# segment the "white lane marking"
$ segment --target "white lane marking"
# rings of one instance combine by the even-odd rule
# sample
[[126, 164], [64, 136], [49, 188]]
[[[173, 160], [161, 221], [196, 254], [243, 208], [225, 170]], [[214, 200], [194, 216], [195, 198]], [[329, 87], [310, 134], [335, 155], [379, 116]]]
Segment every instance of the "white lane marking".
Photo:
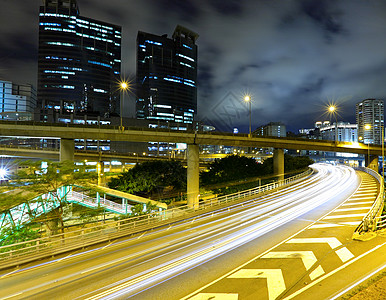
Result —
[[269, 299], [272, 300], [276, 299], [286, 288], [283, 276], [281, 269], [241, 269], [226, 278], [238, 278], [236, 279], [245, 278], [267, 278], [267, 283]]
[[14, 297], [15, 297], [22, 294], [24, 292], [20, 292], [15, 294], [2, 298], [0, 299], [2, 300], [8, 299]]
[[238, 300], [238, 294], [232, 293], [200, 293], [188, 299], [193, 300], [209, 300], [207, 299], [214, 300]]
[[362, 213], [360, 214], [352, 214], [336, 215], [328, 216], [323, 219], [331, 219], [346, 218], [363, 217], [368, 213]]
[[311, 251], [279, 251], [277, 252], [270, 252], [261, 257], [262, 258], [280, 258], [278, 259], [285, 258], [301, 258], [306, 270], [309, 270], [317, 260], [313, 252]]
[[328, 237], [330, 238], [294, 238], [287, 241], [286, 243], [327, 243], [333, 249], [338, 247], [342, 245], [342, 244], [337, 238], [333, 237]]
[[319, 265], [316, 269], [309, 274], [309, 276], [312, 281], [317, 278], [324, 274], [325, 274], [325, 273], [321, 265]]
[[335, 251], [336, 253], [342, 261], [343, 262], [345, 262], [349, 260], [355, 256], [345, 247], [344, 247], [340, 249]]
[[333, 212], [337, 212], [352, 211], [364, 210], [368, 210], [372, 207], [370, 206], [368, 206], [366, 207], [359, 207], [347, 208], [337, 209]]
[[18, 268], [14, 270], [8, 273], [7, 273], [0, 277], [0, 278], [4, 278], [20, 270], [19, 268]]
[[386, 263], [379, 268], [374, 271], [363, 278], [357, 281], [350, 286], [344, 290], [340, 292], [336, 295], [335, 295], [330, 299], [333, 300], [337, 299], [340, 297], [345, 294], [352, 289], [368, 279], [372, 277], [376, 274], [383, 270], [386, 266]]
[[384, 244], [378, 245], [366, 252], [358, 256], [352, 260], [335, 269], [329, 273], [328, 273], [323, 276], [312, 282], [308, 285], [299, 290], [287, 297], [282, 300], [288, 300], [293, 298], [322, 281], [323, 280], [346, 268], [347, 267], [360, 259], [373, 252], [386, 245], [386, 241]]

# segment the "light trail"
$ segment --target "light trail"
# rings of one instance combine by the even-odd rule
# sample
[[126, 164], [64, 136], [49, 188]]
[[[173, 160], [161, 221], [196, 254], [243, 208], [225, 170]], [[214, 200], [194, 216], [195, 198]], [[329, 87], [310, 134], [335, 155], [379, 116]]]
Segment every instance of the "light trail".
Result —
[[[131, 238], [126, 241], [110, 244], [108, 249], [101, 247], [87, 252], [87, 256], [69, 256], [54, 264], [48, 263], [40, 268], [53, 268], [52, 276], [46, 280], [17, 291], [27, 296], [31, 295], [38, 296], [50, 290], [61, 290], [71, 289], [71, 285], [77, 282], [87, 283], [87, 278], [100, 275], [102, 281], [99, 289], [91, 289], [86, 292], [82, 292], [80, 298], [97, 299], [110, 299], [133, 296], [228, 252], [265, 234], [295, 219], [317, 207], [339, 196], [354, 190], [359, 183], [358, 177], [353, 169], [347, 167], [322, 164], [316, 164], [312, 166], [317, 173], [307, 179], [275, 192], [262, 196], [257, 196], [240, 204], [234, 204], [228, 207], [212, 212], [205, 213], [192, 219], [140, 236]], [[103, 278], [108, 278], [108, 274], [115, 274], [116, 269], [125, 270], [126, 275], [115, 281], [105, 283]], [[12, 277], [40, 271], [28, 268], [9, 275]], [[71, 264], [63, 261], [72, 260]], [[16, 294], [10, 291], [8, 295]]]
[[[248, 227], [222, 238], [222, 243], [218, 240], [215, 246], [211, 245], [198, 249], [194, 252], [167, 262], [125, 279], [124, 282], [117, 285], [103, 292], [88, 298], [89, 300], [96, 299], [113, 299], [124, 296], [127, 296], [139, 290], [149, 286], [153, 286], [159, 282], [163, 282], [167, 277], [179, 274], [193, 267], [215, 258], [260, 236], [270, 231], [275, 229], [332, 199], [337, 193], [333, 190], [337, 186], [342, 193], [354, 185], [352, 184], [358, 181], [355, 173], [352, 169], [344, 167], [338, 167], [333, 170], [328, 166], [322, 166], [316, 165], [315, 167], [321, 175], [319, 177], [320, 182], [316, 183], [304, 191], [293, 191], [292, 194], [276, 198], [281, 200], [279, 205], [277, 202], [265, 206], [269, 208], [263, 209], [260, 207], [251, 209], [246, 213], [240, 213], [244, 219], [252, 215], [256, 217], [267, 212], [270, 217], [255, 224], [252, 220], [244, 222]], [[280, 209], [281, 212], [273, 215], [272, 211]], [[331, 174], [323, 180], [322, 177]], [[308, 199], [303, 199], [308, 193]], [[222, 224], [224, 227], [224, 219]]]

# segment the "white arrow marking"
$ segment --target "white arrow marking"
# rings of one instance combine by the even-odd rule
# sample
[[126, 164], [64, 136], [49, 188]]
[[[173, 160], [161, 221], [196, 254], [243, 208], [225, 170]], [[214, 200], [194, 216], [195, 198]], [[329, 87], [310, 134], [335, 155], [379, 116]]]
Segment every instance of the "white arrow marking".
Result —
[[313, 280], [322, 275], [325, 273], [322, 267], [321, 266], [320, 264], [316, 269], [309, 274], [310, 279]]
[[[333, 238], [298, 238], [292, 239], [286, 242], [287, 243], [328, 243], [331, 248], [334, 249], [342, 245], [342, 244], [337, 238], [331, 237]], [[343, 262], [345, 262], [355, 256], [345, 247], [343, 247], [340, 249], [335, 251], [336, 253], [342, 261]]]
[[281, 269], [241, 269], [226, 278], [267, 278], [267, 284], [268, 290], [269, 300], [273, 300], [277, 298], [286, 288], [283, 277]]
[[331, 248], [333, 249], [338, 247], [342, 245], [342, 244], [337, 238], [333, 237], [329, 238], [295, 238], [288, 241], [285, 243], [328, 243]]
[[346, 247], [342, 247], [341, 249], [335, 251], [336, 253], [342, 261], [343, 262], [345, 262], [354, 257], [354, 256]]
[[209, 300], [207, 299], [214, 300], [238, 300], [238, 294], [230, 293], [200, 293], [188, 299], [191, 300]]
[[281, 251], [279, 252], [270, 252], [261, 257], [262, 258], [301, 258], [306, 269], [308, 271], [317, 260], [313, 252], [311, 251]]
[[365, 213], [362, 213], [358, 214], [354, 214], [338, 215], [334, 215], [325, 217], [324, 219], [330, 219], [345, 218], [362, 217], [363, 217], [367, 214]]

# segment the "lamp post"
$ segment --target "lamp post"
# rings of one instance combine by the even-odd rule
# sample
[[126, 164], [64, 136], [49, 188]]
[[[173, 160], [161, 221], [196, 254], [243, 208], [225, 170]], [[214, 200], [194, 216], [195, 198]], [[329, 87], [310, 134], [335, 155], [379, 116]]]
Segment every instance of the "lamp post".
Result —
[[337, 118], [337, 114], [336, 110], [337, 110], [336, 106], [332, 105], [331, 104], [328, 108], [329, 112], [335, 117], [335, 142], [339, 141], [338, 140], [338, 127]]
[[123, 106], [124, 94], [125, 92], [128, 88], [129, 87], [128, 82], [124, 81], [122, 81], [119, 83], [119, 87], [121, 91], [120, 106], [120, 128], [122, 131], [123, 127], [122, 122]]
[[251, 97], [248, 95], [247, 94], [244, 98], [245, 103], [246, 102], [249, 102], [249, 137], [253, 136], [251, 134]]
[[[370, 142], [368, 140], [368, 163], [370, 163], [370, 151], [369, 146]], [[365, 131], [366, 130], [370, 130], [371, 129], [371, 125], [367, 124], [364, 126]], [[365, 143], [365, 139], [363, 139], [364, 141]]]

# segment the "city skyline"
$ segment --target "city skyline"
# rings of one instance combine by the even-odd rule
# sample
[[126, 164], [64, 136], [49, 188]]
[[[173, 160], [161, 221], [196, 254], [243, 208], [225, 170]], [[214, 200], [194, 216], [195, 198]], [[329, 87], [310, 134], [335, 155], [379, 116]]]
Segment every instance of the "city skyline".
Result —
[[[81, 14], [97, 19], [122, 26], [122, 73], [133, 76], [135, 72], [136, 35], [139, 30], [159, 35], [170, 33], [178, 23], [200, 34], [198, 42], [198, 119], [210, 122], [221, 130], [236, 126], [246, 133], [248, 129], [248, 106], [243, 103], [243, 95], [249, 92], [252, 96], [252, 127], [254, 128], [272, 121], [280, 121], [286, 124], [288, 129], [294, 131], [303, 127], [311, 127], [314, 121], [328, 119], [323, 113], [327, 102], [336, 102], [340, 105], [339, 120], [355, 123], [355, 103], [367, 98], [385, 99], [386, 88], [383, 82], [386, 74], [386, 61], [384, 55], [386, 48], [386, 3], [379, 1], [246, 1], [242, 2], [230, 1], [223, 3], [216, 1], [144, 1], [124, 5], [124, 1], [78, 0]], [[0, 49], [0, 78], [7, 80], [36, 85], [37, 68], [38, 20], [40, 1], [10, 0], [0, 14], [4, 23], [0, 30], [2, 42]]]

